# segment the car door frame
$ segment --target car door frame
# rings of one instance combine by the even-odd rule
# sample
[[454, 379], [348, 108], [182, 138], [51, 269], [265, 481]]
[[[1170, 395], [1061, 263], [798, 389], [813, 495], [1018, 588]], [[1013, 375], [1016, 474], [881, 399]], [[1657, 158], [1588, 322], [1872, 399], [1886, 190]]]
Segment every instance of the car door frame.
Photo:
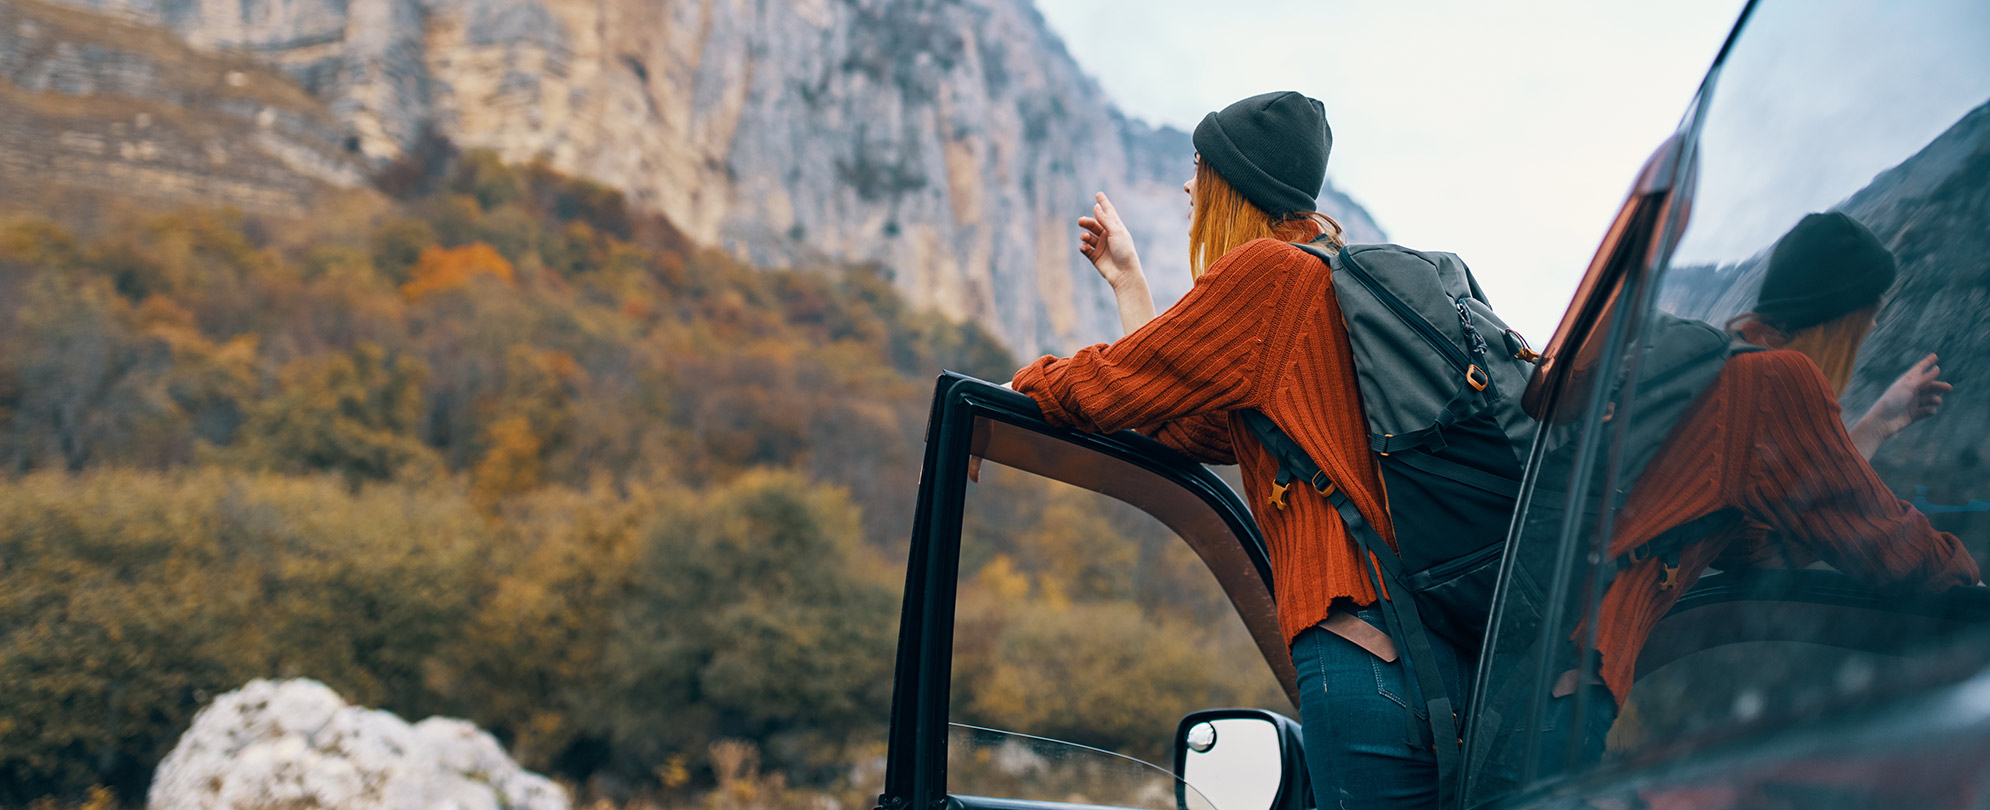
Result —
[[[1139, 483], [1145, 488], [1158, 482], [1175, 488], [1172, 495], [1194, 499], [1218, 520], [1235, 541], [1232, 548], [1196, 548], [1207, 566], [1215, 555], [1229, 555], [1222, 566], [1210, 566], [1234, 605], [1259, 620], [1245, 619], [1262, 654], [1296, 704], [1291, 663], [1281, 638], [1266, 638], [1265, 611], [1274, 611], [1270, 560], [1254, 518], [1232, 488], [1207, 468], [1147, 437], [1131, 431], [1099, 435], [1048, 425], [1033, 399], [1001, 386], [948, 371], [938, 378], [929, 421], [909, 549], [899, 632], [884, 789], [876, 806], [881, 810], [907, 810], [959, 806], [947, 793], [947, 743], [954, 627], [962, 526], [971, 457], [990, 453], [990, 441], [1000, 442], [1002, 435], [1033, 437], [1146, 474]], [[1125, 500], [1174, 528], [1170, 517], [1089, 481], [1077, 484]], [[1059, 481], [1056, 468], [1040, 466], [1030, 471]], [[1001, 806], [1040, 806], [1036, 803], [1004, 800]], [[1276, 637], [1275, 620], [1268, 631]]]

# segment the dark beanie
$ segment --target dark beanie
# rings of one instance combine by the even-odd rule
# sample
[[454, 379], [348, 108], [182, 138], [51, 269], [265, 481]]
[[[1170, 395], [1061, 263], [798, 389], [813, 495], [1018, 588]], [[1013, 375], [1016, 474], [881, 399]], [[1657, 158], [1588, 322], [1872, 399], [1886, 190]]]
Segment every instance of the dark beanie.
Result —
[[1284, 91], [1252, 96], [1206, 116], [1195, 128], [1192, 140], [1202, 160], [1249, 201], [1273, 217], [1317, 209], [1316, 197], [1322, 185], [1333, 138], [1320, 102], [1296, 92]]
[[1770, 325], [1789, 333], [1822, 324], [1877, 303], [1897, 278], [1897, 261], [1868, 228], [1841, 212], [1807, 214], [1773, 247], [1754, 311]]

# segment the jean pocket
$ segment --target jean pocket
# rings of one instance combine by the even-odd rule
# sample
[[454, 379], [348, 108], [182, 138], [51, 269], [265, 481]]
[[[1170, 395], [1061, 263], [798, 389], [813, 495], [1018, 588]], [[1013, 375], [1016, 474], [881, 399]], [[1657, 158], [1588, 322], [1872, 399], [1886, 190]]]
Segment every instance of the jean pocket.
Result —
[[1413, 706], [1411, 699], [1416, 696], [1413, 685], [1408, 682], [1407, 663], [1400, 655], [1396, 661], [1386, 662], [1377, 657], [1371, 657], [1371, 663], [1378, 695], [1404, 708], [1411, 709], [1419, 719], [1428, 719], [1428, 711], [1419, 699]]

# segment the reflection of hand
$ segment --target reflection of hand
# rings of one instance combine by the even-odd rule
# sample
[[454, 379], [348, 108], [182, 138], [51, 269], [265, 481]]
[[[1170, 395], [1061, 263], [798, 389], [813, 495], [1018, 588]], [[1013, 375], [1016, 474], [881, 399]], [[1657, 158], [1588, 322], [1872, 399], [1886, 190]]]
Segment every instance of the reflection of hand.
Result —
[[1942, 403], [1942, 395], [1952, 390], [1952, 385], [1939, 379], [1940, 371], [1935, 354], [1929, 354], [1895, 380], [1878, 399], [1854, 428], [1854, 436], [1863, 454], [1870, 458], [1879, 445], [1915, 422], [1936, 414]]

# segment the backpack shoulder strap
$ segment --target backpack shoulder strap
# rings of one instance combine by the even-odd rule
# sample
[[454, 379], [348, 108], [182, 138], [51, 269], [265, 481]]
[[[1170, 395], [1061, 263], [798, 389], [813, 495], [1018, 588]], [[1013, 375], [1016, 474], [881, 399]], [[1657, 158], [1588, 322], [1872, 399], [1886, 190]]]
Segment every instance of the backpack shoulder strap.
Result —
[[1280, 510], [1285, 509], [1287, 489], [1295, 478], [1306, 482], [1323, 495], [1331, 491], [1334, 485], [1305, 451], [1270, 419], [1259, 411], [1253, 409], [1236, 412], [1245, 425], [1273, 456], [1278, 465], [1269, 505]]
[[[1284, 510], [1287, 490], [1293, 478], [1302, 478], [1331, 503], [1364, 561], [1364, 577], [1372, 579], [1387, 625], [1424, 697], [1432, 745], [1437, 759], [1440, 808], [1456, 808], [1462, 780], [1457, 718], [1445, 687], [1436, 669], [1435, 654], [1397, 554], [1362, 515], [1345, 492], [1336, 487], [1307, 453], [1267, 416], [1255, 409], [1236, 412], [1246, 426], [1279, 462], [1269, 505]], [[1415, 713], [1406, 710], [1411, 746], [1421, 747]], [[1393, 594], [1395, 598], [1382, 598], [1383, 594]]]

